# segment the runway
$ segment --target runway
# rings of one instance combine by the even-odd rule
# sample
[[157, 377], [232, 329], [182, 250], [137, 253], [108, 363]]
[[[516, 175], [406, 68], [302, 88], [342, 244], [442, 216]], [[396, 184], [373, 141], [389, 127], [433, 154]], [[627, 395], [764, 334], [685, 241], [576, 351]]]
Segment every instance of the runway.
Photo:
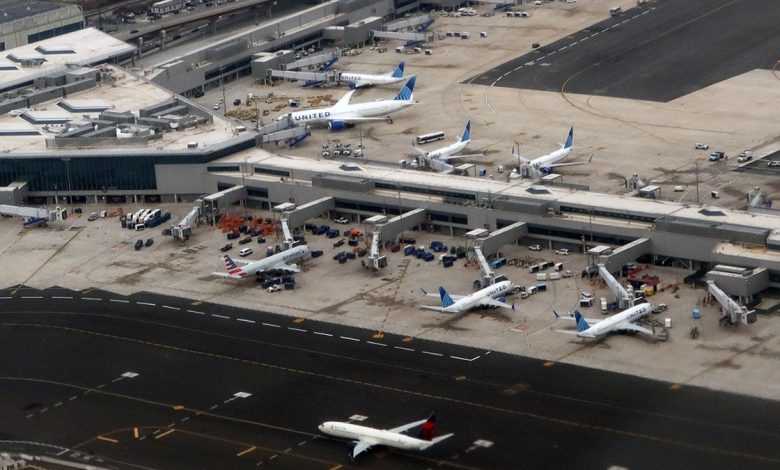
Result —
[[778, 59], [776, 52], [780, 47], [780, 37], [777, 33], [776, 21], [780, 13], [780, 3], [770, 0], [666, 0], [647, 3], [624, 11], [621, 15], [609, 18], [567, 37], [541, 47], [470, 79], [465, 82], [483, 85], [667, 102], [754, 69], [773, 69]]
[[[105, 468], [353, 468], [607, 468], [613, 465], [630, 468], [776, 468], [780, 463], [779, 434], [776, 429], [780, 406], [775, 402], [434, 342], [318, 322], [146, 294], [128, 297], [95, 290], [76, 292], [57, 288], [41, 291], [23, 288], [0, 290], [0, 351], [4, 359], [0, 375], [0, 441], [29, 441], [53, 445], [52, 454], [99, 457]], [[437, 412], [439, 433], [455, 432], [455, 436], [421, 454], [376, 448], [351, 463], [345, 443], [319, 434], [316, 426], [323, 421], [358, 419], [366, 426], [391, 427], [426, 417], [432, 411]]]

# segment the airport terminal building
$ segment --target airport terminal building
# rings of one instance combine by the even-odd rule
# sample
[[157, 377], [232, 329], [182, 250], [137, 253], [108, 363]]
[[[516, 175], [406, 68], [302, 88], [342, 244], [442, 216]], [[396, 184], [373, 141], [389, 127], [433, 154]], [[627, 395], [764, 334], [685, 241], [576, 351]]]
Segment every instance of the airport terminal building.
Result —
[[7, 90], [0, 102], [0, 188], [0, 202], [7, 204], [105, 203], [114, 204], [195, 201], [205, 196], [233, 188], [253, 206], [270, 208], [286, 202], [300, 205], [321, 201], [311, 207], [312, 215], [339, 214], [359, 223], [376, 214], [399, 215], [422, 209], [420, 228], [459, 235], [475, 229], [499, 230], [512, 227], [514, 240], [528, 236], [584, 249], [603, 243], [616, 249], [598, 260], [615, 269], [642, 256], [697, 273], [718, 264], [757, 269], [737, 283], [746, 297], [769, 287], [780, 287], [780, 218], [771, 211], [747, 212], [634, 197], [604, 194], [520, 180], [497, 180], [430, 173], [361, 161], [356, 163], [277, 156], [257, 147], [259, 135], [156, 84], [151, 80], [108, 64], [113, 60], [132, 53], [133, 48], [98, 31], [89, 29], [4, 52], [6, 67], [0, 71], [0, 87]]

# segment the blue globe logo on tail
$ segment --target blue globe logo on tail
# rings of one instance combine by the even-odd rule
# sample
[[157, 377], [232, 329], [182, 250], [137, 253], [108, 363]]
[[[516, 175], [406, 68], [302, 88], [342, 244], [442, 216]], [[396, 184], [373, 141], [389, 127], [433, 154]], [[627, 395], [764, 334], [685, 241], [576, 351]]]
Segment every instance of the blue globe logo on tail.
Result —
[[405, 85], [396, 96], [393, 100], [411, 100], [413, 96], [413, 90], [415, 85], [416, 76], [412, 76]]
[[439, 293], [441, 298], [442, 306], [443, 308], [447, 308], [454, 304], [453, 300], [446, 291], [443, 287], [439, 287]]
[[470, 140], [470, 133], [471, 121], [469, 120], [466, 125], [466, 126], [462, 135], [461, 142], [465, 142]]
[[404, 74], [404, 62], [401, 62], [391, 75], [394, 78], [402, 78]]

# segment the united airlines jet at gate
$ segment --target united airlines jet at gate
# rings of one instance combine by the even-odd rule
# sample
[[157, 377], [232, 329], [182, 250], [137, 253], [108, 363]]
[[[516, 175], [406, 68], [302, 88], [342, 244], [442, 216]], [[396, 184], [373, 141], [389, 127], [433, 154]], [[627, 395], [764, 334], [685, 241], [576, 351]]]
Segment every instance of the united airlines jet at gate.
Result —
[[[434, 438], [436, 422], [435, 416], [433, 414], [426, 419], [410, 423], [394, 428], [386, 430], [363, 426], [350, 423], [329, 421], [321, 424], [318, 429], [325, 434], [350, 440], [352, 445], [350, 457], [353, 459], [361, 453], [376, 445], [382, 445], [407, 450], [424, 450], [452, 436], [452, 433]], [[418, 426], [422, 426], [417, 438], [402, 433]]]
[[567, 158], [573, 146], [573, 126], [569, 131], [565, 143], [558, 149], [549, 154], [530, 160], [519, 155], [519, 145], [515, 144], [512, 150], [513, 156], [515, 156], [520, 164], [520, 169], [524, 176], [537, 177], [542, 175], [551, 173], [556, 167], [585, 164], [586, 162], [557, 163]]
[[335, 106], [298, 111], [280, 116], [277, 120], [291, 119], [295, 125], [318, 123], [327, 123], [330, 130], [341, 130], [349, 125], [366, 121], [386, 120], [390, 121], [389, 114], [399, 111], [415, 104], [413, 93], [416, 77], [412, 76], [396, 96], [391, 100], [380, 100], [371, 102], [350, 104], [349, 102], [355, 90], [349, 92], [338, 101]]
[[[497, 307], [506, 308], [514, 310], [514, 304], [508, 304], [501, 300], [497, 300], [510, 292], [513, 288], [511, 281], [501, 281], [469, 295], [451, 295], [447, 293], [443, 287], [439, 287], [439, 295], [442, 303], [441, 307], [429, 306], [421, 306], [421, 308], [442, 311], [440, 312], [458, 314], [463, 313], [472, 308], [479, 307]], [[423, 290], [423, 293], [428, 296], [438, 296], [434, 293], [428, 293]]]
[[467, 155], [457, 155], [468, 146], [471, 141], [471, 121], [469, 120], [466, 125], [462, 134], [459, 140], [449, 145], [427, 152], [422, 151], [418, 147], [414, 146], [412, 148], [419, 153], [422, 158], [426, 160], [438, 160], [448, 164], [449, 160], [476, 156], [480, 156], [483, 154]]
[[574, 310], [574, 318], [570, 317], [563, 317], [554, 311], [556, 318], [576, 321], [577, 331], [563, 330], [556, 330], [562, 333], [571, 334], [575, 335], [583, 339], [592, 341], [601, 339], [609, 333], [620, 332], [632, 332], [644, 334], [653, 337], [655, 336], [653, 332], [634, 323], [651, 312], [653, 307], [650, 303], [643, 303], [638, 305], [631, 307], [619, 313], [606, 318], [602, 320], [594, 319], [588, 319], [582, 316], [578, 310]]
[[404, 62], [401, 62], [398, 66], [392, 73], [379, 75], [343, 72], [339, 75], [339, 81], [345, 81], [349, 83], [350, 88], [354, 89], [377, 85], [388, 85], [401, 82], [404, 78]]
[[211, 275], [232, 279], [240, 279], [263, 272], [277, 270], [290, 273], [296, 273], [301, 271], [294, 262], [302, 262], [310, 257], [310, 251], [308, 245], [300, 245], [260, 260], [247, 262], [240, 260], [234, 260], [228, 255], [222, 256], [228, 272], [215, 272]]

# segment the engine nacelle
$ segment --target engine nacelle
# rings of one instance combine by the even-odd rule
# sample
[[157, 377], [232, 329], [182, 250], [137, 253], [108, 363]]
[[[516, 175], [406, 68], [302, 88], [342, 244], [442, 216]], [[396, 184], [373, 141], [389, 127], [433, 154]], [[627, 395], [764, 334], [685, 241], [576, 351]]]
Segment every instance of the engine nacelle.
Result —
[[554, 167], [542, 167], [541, 169], [540, 167], [540, 172], [544, 175], [548, 175], [553, 173], [554, 171]]
[[359, 88], [359, 84], [358, 83], [354, 81], [350, 81], [348, 84], [350, 89], [356, 90], [355, 89]]
[[349, 126], [343, 121], [342, 121], [335, 120], [328, 123], [328, 127], [330, 131], [340, 131], [345, 129]]

